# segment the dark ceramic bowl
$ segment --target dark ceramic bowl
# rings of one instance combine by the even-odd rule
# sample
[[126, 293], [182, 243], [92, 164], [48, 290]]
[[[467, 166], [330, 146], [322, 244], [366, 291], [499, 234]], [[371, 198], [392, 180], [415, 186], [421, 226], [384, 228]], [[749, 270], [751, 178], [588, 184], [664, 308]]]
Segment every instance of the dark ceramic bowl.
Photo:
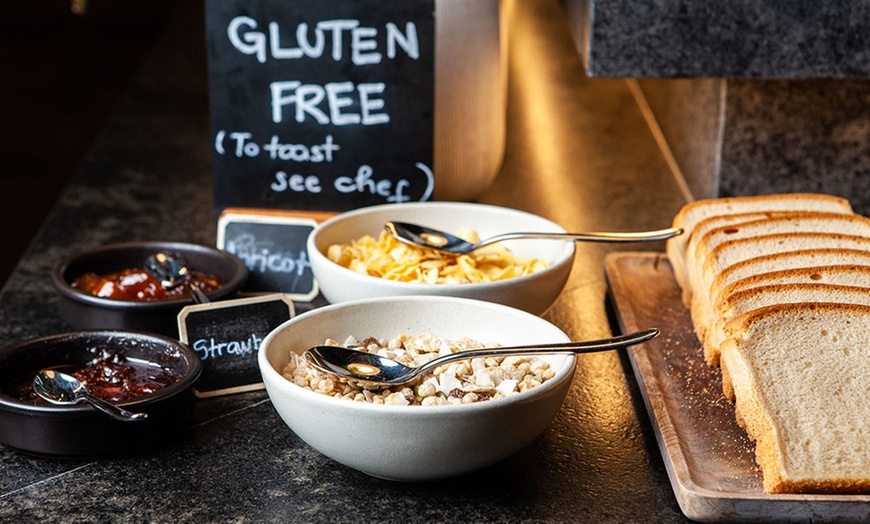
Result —
[[[60, 457], [96, 457], [137, 452], [167, 443], [167, 437], [188, 423], [195, 403], [194, 384], [201, 374], [202, 362], [195, 352], [177, 340], [153, 334], [105, 330], [73, 332], [42, 337], [14, 343], [0, 349], [0, 442], [10, 447], [27, 453]], [[180, 380], [153, 392], [118, 404], [131, 411], [148, 413], [147, 419], [131, 422], [116, 420], [86, 404], [63, 406], [24, 400], [17, 396], [14, 387], [31, 379], [39, 369], [86, 364], [94, 359], [94, 348], [111, 350], [129, 358], [156, 364], [181, 376]]]
[[157, 242], [133, 242], [105, 246], [80, 253], [58, 264], [53, 271], [52, 280], [60, 298], [59, 303], [61, 317], [76, 330], [113, 329], [151, 332], [178, 338], [177, 316], [183, 307], [194, 303], [192, 298], [184, 298], [148, 301], [122, 300], [94, 296], [72, 287], [72, 282], [81, 275], [87, 273], [106, 274], [130, 268], [142, 268], [147, 257], [161, 250], [181, 255], [191, 270], [213, 275], [225, 285], [206, 295], [212, 301], [235, 297], [247, 278], [248, 272], [243, 262], [235, 256], [218, 249], [187, 243]]

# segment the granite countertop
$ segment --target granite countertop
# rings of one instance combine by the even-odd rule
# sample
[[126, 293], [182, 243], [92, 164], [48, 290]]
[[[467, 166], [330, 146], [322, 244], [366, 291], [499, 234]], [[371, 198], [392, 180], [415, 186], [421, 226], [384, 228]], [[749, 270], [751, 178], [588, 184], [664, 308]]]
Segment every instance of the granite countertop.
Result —
[[[0, 521], [31, 522], [271, 522], [448, 522], [685, 521], [674, 497], [635, 378], [623, 352], [580, 356], [574, 383], [565, 405], [549, 429], [524, 450], [486, 470], [442, 482], [406, 484], [373, 479], [329, 460], [302, 443], [280, 420], [264, 391], [198, 400], [191, 425], [152, 452], [120, 458], [82, 461], [42, 459], [0, 447]], [[212, 208], [207, 88], [201, 0], [183, 0], [128, 93], [0, 295], [0, 343], [70, 330], [59, 317], [49, 275], [54, 264], [70, 254], [92, 246], [128, 240], [172, 240], [214, 245], [216, 233]], [[636, 230], [666, 227], [684, 200], [624, 81], [586, 79], [557, 0], [525, 0], [509, 3], [512, 37], [507, 155], [497, 181], [478, 201], [523, 209], [549, 217], [570, 230]], [[580, 243], [570, 283], [546, 317], [575, 338], [599, 338], [612, 334], [605, 298], [603, 256], [616, 247]], [[663, 244], [644, 247], [662, 251]]]
[[870, 54], [870, 6], [865, 2], [818, 2], [762, 1], [725, 2], [717, 0], [649, 0], [616, 2], [592, 0], [562, 0], [569, 14], [578, 45], [584, 55], [589, 75], [599, 77], [696, 77], [866, 79], [870, 73], [868, 58]]

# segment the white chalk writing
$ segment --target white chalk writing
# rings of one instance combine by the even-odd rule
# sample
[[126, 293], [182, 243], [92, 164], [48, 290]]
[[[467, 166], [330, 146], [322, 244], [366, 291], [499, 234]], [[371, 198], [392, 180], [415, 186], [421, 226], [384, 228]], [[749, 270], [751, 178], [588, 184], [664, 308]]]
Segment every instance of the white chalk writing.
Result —
[[310, 269], [310, 262], [307, 257], [307, 252], [303, 249], [295, 253], [287, 251], [272, 250], [272, 241], [258, 241], [253, 234], [246, 233], [226, 241], [224, 249], [229, 253], [234, 254], [242, 260], [250, 271], [296, 274], [297, 277], [301, 277], [307, 269]]
[[291, 34], [295, 34], [295, 46], [282, 46], [282, 26], [274, 21], [267, 23], [268, 33], [257, 30], [259, 26], [257, 21], [247, 16], [237, 16], [231, 20], [227, 27], [227, 36], [232, 46], [242, 54], [254, 56], [261, 64], [270, 59], [286, 60], [307, 58], [316, 59], [327, 56], [338, 63], [348, 57], [354, 65], [361, 66], [381, 63], [385, 55], [377, 50], [384, 48], [388, 59], [395, 59], [400, 49], [410, 58], [419, 60], [419, 44], [416, 26], [413, 22], [406, 22], [403, 32], [396, 23], [386, 22], [383, 33], [372, 27], [362, 27], [359, 20], [343, 19], [318, 21], [311, 29], [308, 23], [299, 23]]
[[217, 341], [212, 337], [205, 339], [199, 339], [194, 342], [192, 346], [202, 360], [214, 359], [225, 356], [231, 356], [242, 357], [251, 355], [258, 350], [263, 339], [256, 334], [251, 334], [246, 340], [236, 340], [225, 342]]

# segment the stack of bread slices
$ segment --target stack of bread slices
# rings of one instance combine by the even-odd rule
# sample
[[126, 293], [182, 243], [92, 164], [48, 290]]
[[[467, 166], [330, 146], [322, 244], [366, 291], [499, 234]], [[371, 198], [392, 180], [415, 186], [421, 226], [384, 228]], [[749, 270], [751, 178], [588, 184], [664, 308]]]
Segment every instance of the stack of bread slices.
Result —
[[737, 419], [755, 443], [757, 461], [762, 470], [764, 490], [769, 493], [870, 492], [870, 219], [854, 214], [847, 200], [820, 194], [787, 194], [702, 200], [687, 204], [675, 217], [673, 226], [684, 228], [684, 234], [667, 241], [667, 253], [708, 364], [722, 367], [723, 391], [734, 402]]

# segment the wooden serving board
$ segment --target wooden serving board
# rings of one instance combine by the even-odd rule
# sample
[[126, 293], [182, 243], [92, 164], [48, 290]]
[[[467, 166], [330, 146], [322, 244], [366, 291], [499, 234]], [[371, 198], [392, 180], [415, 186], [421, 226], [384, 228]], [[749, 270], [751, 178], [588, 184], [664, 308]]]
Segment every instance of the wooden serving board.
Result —
[[684, 305], [670, 265], [664, 253], [622, 252], [610, 254], [605, 261], [605, 272], [621, 329], [625, 332], [654, 327], [662, 329], [659, 337], [640, 346], [629, 348], [628, 354], [648, 411], [676, 498], [684, 514], [691, 519], [701, 521], [838, 520], [870, 521], [870, 495], [772, 495], [763, 493], [761, 473], [754, 460], [754, 446], [736, 421], [732, 404], [722, 395], [720, 369], [705, 364], [700, 344], [694, 335], [688, 310]]

